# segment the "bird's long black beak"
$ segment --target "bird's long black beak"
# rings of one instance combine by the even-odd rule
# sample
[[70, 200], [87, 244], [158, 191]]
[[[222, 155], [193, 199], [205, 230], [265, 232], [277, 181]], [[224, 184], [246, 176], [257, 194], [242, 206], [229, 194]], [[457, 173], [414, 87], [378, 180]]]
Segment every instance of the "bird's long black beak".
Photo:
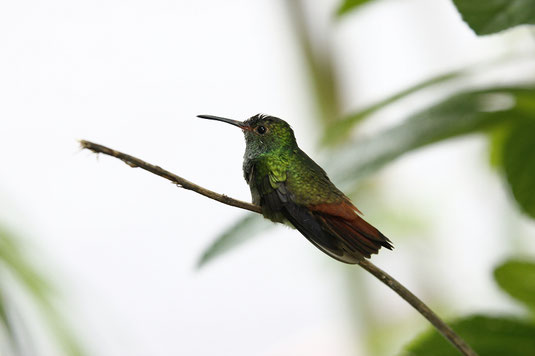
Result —
[[246, 127], [246, 124], [243, 122], [226, 118], [210, 115], [198, 115], [197, 117], [205, 119], [214, 120], [223, 122], [239, 127], [243, 129]]

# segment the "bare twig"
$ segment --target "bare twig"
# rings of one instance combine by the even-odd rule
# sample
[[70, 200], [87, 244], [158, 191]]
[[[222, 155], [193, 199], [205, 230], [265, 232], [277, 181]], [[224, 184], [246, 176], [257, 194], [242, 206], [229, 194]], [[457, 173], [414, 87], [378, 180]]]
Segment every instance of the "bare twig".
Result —
[[89, 141], [80, 140], [80, 144], [82, 148], [91, 150], [95, 153], [102, 153], [119, 159], [131, 167], [138, 167], [169, 180], [182, 188], [193, 191], [204, 196], [222, 203], [247, 210], [257, 213], [261, 213], [261, 208], [257, 205], [234, 199], [225, 195], [214, 192], [198, 185], [157, 166], [153, 165], [135, 157], [129, 155]]
[[358, 263], [361, 267], [373, 275], [390, 288], [412, 306], [423, 316], [448, 340], [464, 355], [471, 356], [477, 356], [477, 353], [458, 335], [435, 313], [421, 300], [394, 278], [368, 260], [363, 260]]
[[[131, 167], [138, 167], [169, 180], [182, 188], [193, 191], [209, 198], [220, 202], [229, 205], [257, 213], [261, 213], [261, 208], [256, 205], [242, 201], [208, 190], [168, 171], [137, 158], [109, 148], [89, 141], [81, 140], [80, 143], [82, 148], [91, 150], [96, 153], [100, 153], [115, 157], [121, 160]], [[368, 260], [364, 260], [358, 263], [364, 269], [370, 273], [386, 285], [411, 305], [423, 316], [449, 341], [465, 356], [477, 356], [477, 353], [458, 335], [424, 303], [398, 281]]]

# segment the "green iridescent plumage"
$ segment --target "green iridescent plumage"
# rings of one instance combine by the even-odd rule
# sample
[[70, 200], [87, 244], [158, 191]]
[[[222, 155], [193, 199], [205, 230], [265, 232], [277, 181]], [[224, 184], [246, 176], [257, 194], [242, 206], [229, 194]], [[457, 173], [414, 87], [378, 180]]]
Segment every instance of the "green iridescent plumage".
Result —
[[369, 257], [373, 253], [377, 253], [381, 246], [392, 248], [388, 239], [376, 229], [361, 218], [356, 207], [349, 200], [329, 179], [325, 171], [298, 147], [293, 131], [285, 121], [275, 117], [258, 114], [243, 122], [202, 114], [198, 117], [226, 122], [241, 128], [245, 135], [246, 147], [243, 166], [244, 176], [250, 187], [253, 203], [261, 206], [264, 217], [276, 222], [288, 223], [296, 228], [317, 247], [334, 258], [346, 263], [356, 263], [364, 257]]

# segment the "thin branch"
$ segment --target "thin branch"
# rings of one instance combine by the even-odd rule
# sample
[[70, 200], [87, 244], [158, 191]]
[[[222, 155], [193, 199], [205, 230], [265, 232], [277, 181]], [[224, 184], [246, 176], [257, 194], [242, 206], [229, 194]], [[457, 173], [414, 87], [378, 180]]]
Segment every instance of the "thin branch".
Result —
[[[209, 198], [228, 205], [240, 208], [257, 213], [261, 213], [261, 208], [256, 205], [242, 201], [208, 190], [168, 171], [137, 158], [95, 143], [89, 141], [81, 140], [80, 143], [82, 148], [91, 150], [95, 153], [100, 153], [115, 157], [121, 160], [131, 167], [138, 167], [169, 180], [182, 188], [193, 191]], [[386, 285], [412, 306], [424, 317], [449, 341], [465, 356], [477, 356], [477, 353], [424, 303], [398, 281], [368, 260], [359, 261], [359, 266], [366, 270]]]
[[261, 208], [257, 205], [234, 199], [225, 195], [217, 193], [202, 187], [194, 183], [172, 173], [158, 166], [153, 165], [135, 157], [129, 155], [89, 141], [83, 140], [79, 140], [80, 144], [83, 149], [88, 149], [96, 153], [100, 153], [115, 157], [121, 160], [129, 166], [134, 168], [138, 167], [148, 171], [154, 174], [162, 177], [172, 182], [182, 188], [193, 191], [204, 196], [222, 203], [228, 205], [251, 211], [257, 213], [261, 213]]
[[473, 349], [459, 336], [435, 313], [421, 300], [394, 278], [368, 260], [359, 261], [359, 266], [366, 270], [390, 288], [412, 306], [423, 316], [448, 340], [464, 355], [471, 356], [478, 356]]

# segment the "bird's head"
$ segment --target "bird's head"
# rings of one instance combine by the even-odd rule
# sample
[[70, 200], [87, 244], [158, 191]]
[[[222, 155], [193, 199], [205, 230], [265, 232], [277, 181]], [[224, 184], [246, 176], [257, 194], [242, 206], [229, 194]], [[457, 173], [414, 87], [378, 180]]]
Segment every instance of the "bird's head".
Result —
[[262, 114], [257, 114], [248, 119], [243, 122], [224, 118], [210, 115], [198, 115], [199, 118], [221, 121], [241, 128], [245, 136], [247, 149], [257, 153], [267, 153], [282, 148], [293, 147], [296, 143], [295, 137], [292, 129], [288, 123], [279, 118]]

